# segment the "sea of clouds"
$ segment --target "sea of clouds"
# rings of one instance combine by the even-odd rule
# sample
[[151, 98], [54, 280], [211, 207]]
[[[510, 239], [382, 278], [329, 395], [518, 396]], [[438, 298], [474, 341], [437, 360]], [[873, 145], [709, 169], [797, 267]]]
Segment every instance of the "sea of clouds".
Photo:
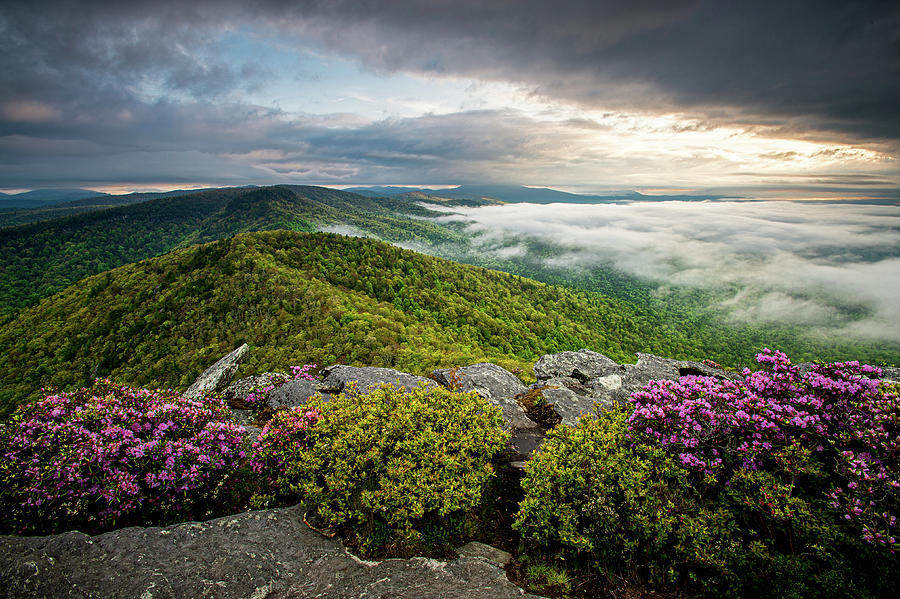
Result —
[[784, 201], [655, 201], [623, 204], [576, 205], [572, 204], [517, 204], [459, 209], [438, 220], [464, 222], [481, 252], [494, 252], [500, 259], [528, 254], [527, 238], [555, 246], [559, 253], [544, 260], [547, 266], [580, 269], [607, 265], [665, 286], [719, 290], [717, 305], [730, 319], [749, 322], [786, 322], [825, 328], [831, 333], [863, 338], [900, 341], [900, 210], [898, 206]]

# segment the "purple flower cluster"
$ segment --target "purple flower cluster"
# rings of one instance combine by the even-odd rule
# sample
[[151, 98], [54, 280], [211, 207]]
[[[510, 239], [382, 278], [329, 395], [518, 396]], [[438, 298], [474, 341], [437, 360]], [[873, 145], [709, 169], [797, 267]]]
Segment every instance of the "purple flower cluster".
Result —
[[832, 475], [831, 506], [843, 510], [845, 520], [859, 520], [864, 540], [893, 548], [900, 503], [900, 401], [896, 392], [879, 383], [880, 370], [854, 361], [815, 366], [803, 374], [784, 353], [766, 349], [756, 357], [763, 368], [755, 372], [745, 369], [743, 381], [734, 382], [708, 377], [684, 376], [678, 381], [653, 381], [630, 397], [635, 409], [628, 420], [631, 437], [651, 438], [676, 454], [683, 465], [726, 483], [729, 472], [736, 468], [754, 469], [771, 467], [775, 453], [797, 443], [819, 457]]
[[0, 475], [5, 485], [0, 502], [8, 513], [3, 517], [24, 532], [43, 523], [49, 530], [76, 527], [95, 532], [114, 525], [170, 517], [173, 512], [189, 516], [194, 505], [204, 500], [246, 456], [241, 449], [244, 429], [226, 421], [227, 409], [220, 400], [189, 400], [173, 391], [136, 390], [99, 379], [93, 387], [72, 393], [58, 393], [19, 409], [8, 423], [0, 425]]
[[297, 453], [308, 447], [308, 432], [322, 418], [320, 409], [310, 409], [300, 406], [277, 412], [266, 424], [258, 438], [252, 445], [253, 453], [251, 467], [254, 472], [265, 475], [269, 483], [273, 484], [286, 473], [288, 466], [298, 458]]
[[277, 388], [291, 380], [302, 380], [315, 381], [316, 377], [309, 372], [317, 368], [317, 364], [306, 364], [302, 366], [291, 366], [292, 378], [260, 387], [255, 388], [249, 393], [245, 399], [246, 403], [255, 409], [259, 407], [265, 406], [266, 400], [269, 394]]

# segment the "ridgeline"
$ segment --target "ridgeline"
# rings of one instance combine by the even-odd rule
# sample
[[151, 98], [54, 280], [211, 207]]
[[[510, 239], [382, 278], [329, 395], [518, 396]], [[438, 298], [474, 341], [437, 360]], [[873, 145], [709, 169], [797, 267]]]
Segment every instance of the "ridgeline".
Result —
[[391, 366], [416, 373], [485, 360], [526, 371], [541, 354], [590, 347], [620, 361], [631, 361], [638, 350], [679, 358], [703, 359], [684, 350], [691, 346], [679, 332], [652, 324], [625, 302], [412, 252], [379, 241], [324, 233], [310, 234], [283, 230], [245, 234], [179, 250], [92, 276], [14, 315], [0, 330], [0, 413], [5, 415], [44, 386], [73, 388], [106, 376], [127, 384], [186, 388], [210, 360], [230, 350], [236, 341], [245, 341], [253, 347], [252, 358], [245, 366], [250, 373], [306, 362]]

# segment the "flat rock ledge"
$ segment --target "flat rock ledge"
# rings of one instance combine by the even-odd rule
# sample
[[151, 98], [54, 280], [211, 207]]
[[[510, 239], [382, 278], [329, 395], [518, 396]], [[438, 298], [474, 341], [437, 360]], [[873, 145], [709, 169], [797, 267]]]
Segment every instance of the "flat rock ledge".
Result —
[[232, 598], [255, 599], [360, 597], [425, 599], [468, 598], [536, 598], [512, 584], [499, 564], [507, 556], [482, 544], [468, 544], [457, 559], [447, 561], [426, 558], [392, 559], [377, 562], [361, 560], [348, 552], [338, 540], [325, 538], [302, 523], [304, 507], [295, 507], [249, 512], [200, 523], [187, 523], [163, 527], [132, 527], [94, 536], [71, 532], [45, 537], [0, 537], [0, 596], [14, 598], [124, 598], [133, 599]]

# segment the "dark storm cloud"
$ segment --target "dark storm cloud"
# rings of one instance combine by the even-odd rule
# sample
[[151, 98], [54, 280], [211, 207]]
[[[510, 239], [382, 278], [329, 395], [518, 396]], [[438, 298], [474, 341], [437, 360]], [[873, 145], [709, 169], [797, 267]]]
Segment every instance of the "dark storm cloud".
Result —
[[157, 2], [34, 2], [2, 9], [4, 70], [20, 91], [47, 91], [46, 75], [66, 77], [74, 91], [83, 86], [120, 86], [149, 73], [164, 71], [166, 85], [198, 95], [217, 94], [243, 82], [240, 71], [204, 53], [204, 46], [222, 26], [253, 24], [317, 39], [335, 50], [356, 56], [375, 69], [439, 72], [522, 82], [532, 85], [537, 93], [593, 104], [656, 109], [662, 107], [708, 112], [716, 119], [756, 124], [782, 121], [787, 127], [832, 129], [874, 138], [900, 138], [900, 9], [894, 1], [844, 2], [760, 0], [755, 2], [698, 1], [548, 2], [541, 0], [401, 0], [377, 2], [331, 0], [318, 2], [263, 1], [252, 4], [221, 2]]
[[[292, 117], [276, 110], [237, 104], [191, 103], [149, 105], [125, 121], [114, 117], [81, 122], [27, 124], [21, 128], [28, 133], [0, 136], [0, 179], [9, 187], [27, 187], [31, 184], [84, 185], [121, 181], [205, 182], [212, 176], [223, 184], [274, 183], [303, 179], [320, 183], [364, 181], [385, 183], [401, 180], [426, 180], [432, 183], [448, 183], [510, 180], [518, 170], [555, 159], [556, 143], [566, 137], [552, 126], [533, 123], [511, 112], [481, 111], [363, 123], [351, 115]], [[485, 173], [484, 164], [490, 163], [494, 172]]]
[[[280, 43], [314, 44], [356, 59], [373, 70], [453, 75], [514, 82], [539, 95], [611, 110], [682, 111], [702, 118], [687, 127], [711, 128], [723, 123], [777, 128], [783, 135], [853, 142], [879, 140], [895, 152], [900, 133], [900, 11], [893, 2], [777, 2], [729, 3], [713, 1], [551, 2], [536, 0], [261, 1], [256, 3], [158, 0], [151, 2], [37, 0], [0, 6], [0, 151], [3, 185], [27, 185], [28, 172], [52, 174], [54, 157], [61, 157], [61, 170], [85, 176], [88, 157], [113, 156], [119, 173], [149, 168], [146, 152], [162, 152], [158, 164], [195, 177], [182, 161], [189, 152], [201, 152], [208, 177], [234, 176], [261, 181], [271, 175], [321, 172], [326, 177], [370, 176], [373, 183], [399, 174], [417, 180], [439, 174], [454, 181], [491, 179], [493, 164], [525, 166], [551, 154], [537, 124], [502, 112], [429, 117], [356, 126], [321, 122], [270, 108], [242, 105], [234, 93], [258, 86], [269, 74], [268, 67], [250, 57], [240, 63], [222, 54], [222, 34], [245, 29], [259, 36], [279, 36]], [[255, 152], [269, 156], [255, 168], [233, 162]]]
[[316, 24], [305, 29], [336, 49], [354, 53], [376, 69], [447, 72], [530, 83], [538, 93], [594, 105], [631, 108], [688, 110], [708, 114], [713, 121], [783, 126], [787, 133], [818, 128], [873, 139], [900, 138], [900, 6], [893, 2], [842, 2], [761, 0], [756, 2], [686, 1], [682, 2], [457, 2], [410, 1], [386, 3], [332, 2], [293, 11]]
[[241, 82], [242, 73], [210, 53], [208, 46], [222, 25], [221, 20], [213, 20], [189, 9], [167, 8], [164, 2], [145, 8], [128, 3], [62, 2], [37, 2], [8, 4], [0, 10], [0, 47], [2, 51], [3, 79], [11, 85], [4, 92], [27, 96], [37, 95], [46, 100], [83, 100], [93, 94], [104, 100], [131, 95], [133, 86], [158, 78], [165, 87], [204, 96], [222, 93]]

